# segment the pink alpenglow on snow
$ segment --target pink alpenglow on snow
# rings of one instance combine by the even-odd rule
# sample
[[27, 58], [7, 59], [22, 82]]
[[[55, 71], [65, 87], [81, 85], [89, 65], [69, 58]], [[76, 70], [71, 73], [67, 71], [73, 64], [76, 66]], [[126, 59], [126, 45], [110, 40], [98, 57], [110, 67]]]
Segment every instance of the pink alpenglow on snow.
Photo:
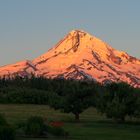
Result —
[[39, 57], [29, 62], [29, 60], [6, 66], [0, 67], [0, 77], [13, 77], [17, 75], [22, 76], [30, 76], [31, 74], [35, 74], [35, 76], [43, 76], [49, 78], [63, 78], [67, 79], [86, 80], [92, 80], [97, 81], [102, 83], [111, 82], [118, 82], [122, 81], [130, 84], [135, 87], [140, 87], [140, 60], [127, 54], [128, 53], [116, 50], [101, 40], [83, 31], [79, 30], [73, 30], [60, 41], [52, 48], [47, 52]]

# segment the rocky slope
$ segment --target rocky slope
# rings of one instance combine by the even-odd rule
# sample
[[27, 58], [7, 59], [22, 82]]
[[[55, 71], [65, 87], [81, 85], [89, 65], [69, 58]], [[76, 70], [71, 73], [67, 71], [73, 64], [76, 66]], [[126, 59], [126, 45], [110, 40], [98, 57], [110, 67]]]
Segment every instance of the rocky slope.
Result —
[[140, 87], [140, 60], [133, 57], [124, 52], [116, 50], [111, 47], [106, 43], [99, 39], [83, 31], [77, 30], [73, 30], [60, 41], [51, 49], [46, 53], [35, 59], [31, 61], [25, 61], [21, 62], [11, 65], [0, 67], [0, 76], [14, 77], [16, 75], [27, 76], [33, 73], [37, 76], [42, 76], [52, 78], [56, 78], [56, 77], [68, 79], [70, 78], [74, 79], [85, 80], [93, 80], [104, 83], [113, 81], [117, 82], [122, 81], [126, 82], [136, 87]]

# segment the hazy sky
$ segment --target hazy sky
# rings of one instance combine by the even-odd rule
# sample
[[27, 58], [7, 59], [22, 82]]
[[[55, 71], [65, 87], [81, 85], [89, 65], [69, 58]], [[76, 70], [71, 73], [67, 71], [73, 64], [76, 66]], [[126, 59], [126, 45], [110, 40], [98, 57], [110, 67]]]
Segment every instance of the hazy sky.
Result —
[[96, 36], [110, 44], [114, 48], [125, 51], [134, 56], [140, 58], [140, 0], [0, 0], [0, 65], [3, 65], [26, 59], [32, 59], [46, 52], [49, 48], [54, 46], [63, 36], [73, 29], [82, 29]]

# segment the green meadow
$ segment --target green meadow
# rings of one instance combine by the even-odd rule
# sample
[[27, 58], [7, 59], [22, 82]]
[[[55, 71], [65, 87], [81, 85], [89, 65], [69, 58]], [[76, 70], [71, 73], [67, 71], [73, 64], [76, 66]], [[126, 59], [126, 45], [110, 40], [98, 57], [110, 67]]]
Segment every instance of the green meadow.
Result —
[[57, 111], [56, 111], [45, 105], [25, 105], [1, 104], [0, 107], [0, 113], [4, 115], [10, 124], [14, 126], [18, 123], [24, 121], [31, 116], [41, 116], [47, 121], [55, 120], [56, 121], [60, 121], [64, 122], [64, 129], [69, 132], [69, 137], [67, 138], [56, 137], [42, 138], [22, 138], [17, 136], [16, 140], [47, 140], [45, 139], [52, 140], [59, 140], [63, 139], [72, 140], [140, 140], [140, 124], [138, 120], [130, 120], [132, 121], [127, 120], [126, 123], [120, 124], [113, 122], [112, 120], [106, 119], [106, 117], [99, 114], [94, 108], [90, 108], [82, 113], [80, 116], [80, 120], [79, 122], [75, 122], [74, 120], [74, 116], [71, 114], [65, 114], [61, 112]]

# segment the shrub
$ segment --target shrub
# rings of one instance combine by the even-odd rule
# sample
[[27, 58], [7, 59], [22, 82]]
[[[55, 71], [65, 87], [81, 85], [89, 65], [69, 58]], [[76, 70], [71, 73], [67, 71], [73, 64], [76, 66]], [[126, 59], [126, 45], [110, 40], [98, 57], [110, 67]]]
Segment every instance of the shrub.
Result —
[[47, 132], [50, 134], [54, 135], [55, 136], [67, 136], [69, 134], [61, 127], [48, 126], [47, 128]]
[[62, 122], [58, 121], [54, 121], [50, 123], [50, 126], [55, 127], [61, 127], [65, 124]]
[[15, 134], [14, 129], [11, 128], [8, 124], [5, 118], [1, 115], [0, 116], [0, 140], [14, 140], [15, 138]]
[[15, 140], [15, 135], [14, 131], [10, 126], [6, 125], [2, 126], [0, 126], [0, 140]]
[[42, 117], [33, 116], [31, 117], [27, 120], [27, 122], [19, 124], [18, 125], [18, 130], [20, 129], [22, 134], [24, 134], [28, 136], [34, 137], [47, 136], [49, 134], [55, 136], [68, 136], [68, 133], [65, 131], [64, 130], [61, 126], [63, 125], [63, 122], [52, 122], [49, 124], [45, 124], [45, 123]]
[[40, 136], [44, 135], [45, 125], [43, 119], [41, 117], [33, 116], [35, 117], [30, 117], [27, 121], [25, 125], [25, 134], [31, 136]]
[[7, 122], [5, 118], [0, 114], [0, 126], [8, 125], [7, 124]]

